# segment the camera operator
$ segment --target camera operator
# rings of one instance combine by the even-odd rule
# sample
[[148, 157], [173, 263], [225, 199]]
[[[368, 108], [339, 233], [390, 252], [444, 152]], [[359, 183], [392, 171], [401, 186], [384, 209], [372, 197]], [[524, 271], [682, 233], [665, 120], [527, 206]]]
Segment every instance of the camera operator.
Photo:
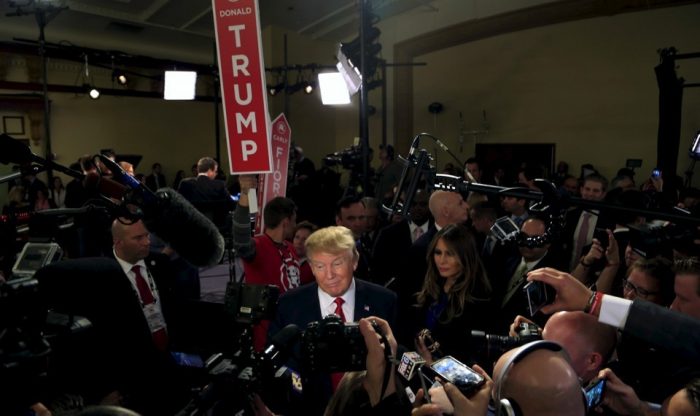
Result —
[[[307, 255], [316, 281], [287, 292], [280, 297], [275, 319], [270, 326], [268, 338], [289, 324], [294, 324], [301, 328], [306, 328], [309, 323], [319, 321], [328, 314], [335, 314], [345, 322], [354, 322], [364, 317], [379, 316], [391, 323], [395, 322], [396, 310], [396, 294], [380, 286], [354, 278], [353, 273], [358, 264], [359, 256], [352, 231], [339, 225], [318, 230], [309, 236], [306, 242]], [[313, 414], [321, 414], [332, 392], [331, 380], [327, 377], [318, 377], [302, 374], [305, 380], [304, 387], [305, 412]], [[340, 377], [333, 377], [337, 382]]]
[[[585, 385], [589, 383], [608, 362], [613, 354], [617, 340], [616, 333], [614, 329], [597, 321], [596, 317], [580, 312], [566, 312], [562, 311], [552, 315], [542, 330], [542, 339], [558, 343], [563, 347], [570, 357], [572, 366]], [[532, 323], [527, 319], [519, 315], [511, 326], [509, 336], [517, 336], [515, 329], [523, 322]]]

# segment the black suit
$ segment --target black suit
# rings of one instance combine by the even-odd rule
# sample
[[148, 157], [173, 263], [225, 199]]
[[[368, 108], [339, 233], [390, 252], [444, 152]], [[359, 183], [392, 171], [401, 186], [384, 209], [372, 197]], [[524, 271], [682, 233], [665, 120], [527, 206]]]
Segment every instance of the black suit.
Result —
[[[318, 284], [313, 282], [294, 289], [283, 294], [279, 299], [276, 315], [269, 328], [268, 335], [268, 340], [281, 329], [290, 324], [294, 324], [304, 331], [308, 323], [321, 320], [323, 318], [318, 296]], [[354, 317], [355, 321], [368, 316], [376, 316], [388, 321], [389, 325], [393, 327], [396, 321], [396, 295], [389, 290], [375, 284], [355, 278], [355, 298]], [[304, 397], [302, 407], [298, 414], [318, 414], [322, 414], [332, 392], [329, 377], [310, 376], [302, 374], [304, 381]], [[301, 370], [291, 361], [290, 366], [296, 370]], [[297, 414], [294, 410], [290, 414]]]
[[[144, 413], [156, 412], [172, 404], [174, 409], [181, 405], [167, 397], [177, 390], [172, 373], [174, 368], [167, 352], [160, 351], [156, 348], [139, 299], [132, 285], [116, 260], [104, 257], [67, 260], [52, 264], [40, 270], [36, 273], [44, 303], [56, 311], [86, 317], [93, 326], [86, 332], [67, 340], [70, 345], [56, 351], [53, 362], [66, 386], [71, 386], [86, 396], [87, 400], [96, 400], [115, 389], [128, 396], [129, 404]], [[167, 256], [155, 254], [145, 259], [146, 264], [158, 290], [159, 299], [166, 322], [170, 323], [174, 320], [168, 318], [170, 289], [167, 280], [170, 276]], [[170, 325], [168, 330], [171, 341], [175, 331]]]
[[[147, 175], [145, 181], [148, 188], [153, 191], [167, 186], [163, 173], [159, 174], [152, 173], [154, 174]], [[157, 176], [157, 181], [156, 179]]]
[[[502, 301], [507, 294], [508, 284], [511, 278], [520, 264], [522, 257], [507, 259], [503, 264], [505, 266], [500, 274], [496, 276], [490, 276], [495, 292], [494, 300], [497, 306], [500, 307], [499, 318], [496, 322], [496, 332], [505, 334], [509, 331], [509, 326], [517, 315], [521, 315], [530, 318], [542, 328], [549, 317], [539, 312], [531, 317], [529, 311], [528, 306], [527, 297], [523, 290], [527, 282], [525, 278], [521, 279], [516, 288], [514, 293], [503, 306]], [[548, 251], [546, 255], [531, 268], [530, 271], [546, 267], [550, 267], [560, 269], [560, 260], [556, 254]]]
[[379, 231], [374, 244], [370, 266], [371, 274], [371, 280], [376, 283], [384, 285], [392, 278], [397, 277], [401, 262], [409, 252], [412, 244], [409, 221], [404, 219], [397, 223], [386, 226]]
[[228, 212], [234, 209], [234, 204], [231, 199], [224, 181], [216, 179], [210, 179], [204, 175], [200, 175], [194, 178], [186, 178], [181, 181], [178, 190], [181, 195], [195, 206], [200, 211], [217, 225], [222, 232], [228, 231]]

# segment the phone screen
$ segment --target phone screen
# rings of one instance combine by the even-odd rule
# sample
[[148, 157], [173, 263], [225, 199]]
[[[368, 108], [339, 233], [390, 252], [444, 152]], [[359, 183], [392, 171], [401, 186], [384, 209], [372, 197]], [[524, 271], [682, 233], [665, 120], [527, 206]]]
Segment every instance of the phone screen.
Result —
[[430, 367], [443, 379], [452, 383], [463, 391], [471, 391], [485, 382], [485, 379], [478, 373], [459, 361], [450, 356], [447, 356], [434, 362]]
[[655, 178], [659, 178], [661, 174], [660, 170], [656, 169], [655, 168], [652, 172], [652, 177]]
[[605, 389], [605, 379], [601, 379], [586, 388], [586, 397], [588, 409], [592, 409], [600, 405], [602, 401], [603, 394]]
[[548, 296], [546, 284], [542, 282], [536, 281], [530, 281], [523, 289], [526, 293], [530, 315], [530, 316], [534, 316], [535, 313], [540, 310], [541, 307], [548, 303]]
[[189, 354], [182, 352], [171, 352], [171, 355], [175, 361], [179, 366], [197, 368], [204, 368], [204, 363], [201, 357], [197, 355], [193, 354]]

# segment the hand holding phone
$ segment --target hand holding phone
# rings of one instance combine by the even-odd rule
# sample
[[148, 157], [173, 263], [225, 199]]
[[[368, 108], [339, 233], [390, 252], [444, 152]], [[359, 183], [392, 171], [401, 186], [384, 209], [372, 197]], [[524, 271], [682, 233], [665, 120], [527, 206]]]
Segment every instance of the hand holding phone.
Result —
[[484, 377], [480, 374], [451, 356], [446, 356], [434, 362], [429, 366], [425, 366], [421, 367], [421, 373], [431, 381], [436, 378], [444, 382], [448, 382], [453, 384], [467, 397], [479, 389], [486, 381]]
[[594, 380], [585, 390], [587, 405], [589, 410], [599, 406], [602, 402], [606, 384], [606, 379], [603, 378], [598, 380]]
[[524, 286], [523, 290], [527, 296], [528, 306], [530, 316], [534, 316], [536, 312], [540, 310], [545, 305], [554, 301], [556, 294], [552, 287], [540, 281], [531, 281]]

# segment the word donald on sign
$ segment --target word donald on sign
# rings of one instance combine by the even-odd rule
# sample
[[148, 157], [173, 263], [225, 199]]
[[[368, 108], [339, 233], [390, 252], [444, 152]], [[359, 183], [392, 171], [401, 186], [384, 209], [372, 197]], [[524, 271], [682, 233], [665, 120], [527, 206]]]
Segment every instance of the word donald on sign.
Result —
[[269, 134], [269, 124], [264, 66], [262, 54], [258, 5], [256, 0], [213, 0], [213, 8], [219, 64], [220, 79], [223, 101], [229, 160], [232, 174], [266, 173], [272, 171], [272, 156]]

